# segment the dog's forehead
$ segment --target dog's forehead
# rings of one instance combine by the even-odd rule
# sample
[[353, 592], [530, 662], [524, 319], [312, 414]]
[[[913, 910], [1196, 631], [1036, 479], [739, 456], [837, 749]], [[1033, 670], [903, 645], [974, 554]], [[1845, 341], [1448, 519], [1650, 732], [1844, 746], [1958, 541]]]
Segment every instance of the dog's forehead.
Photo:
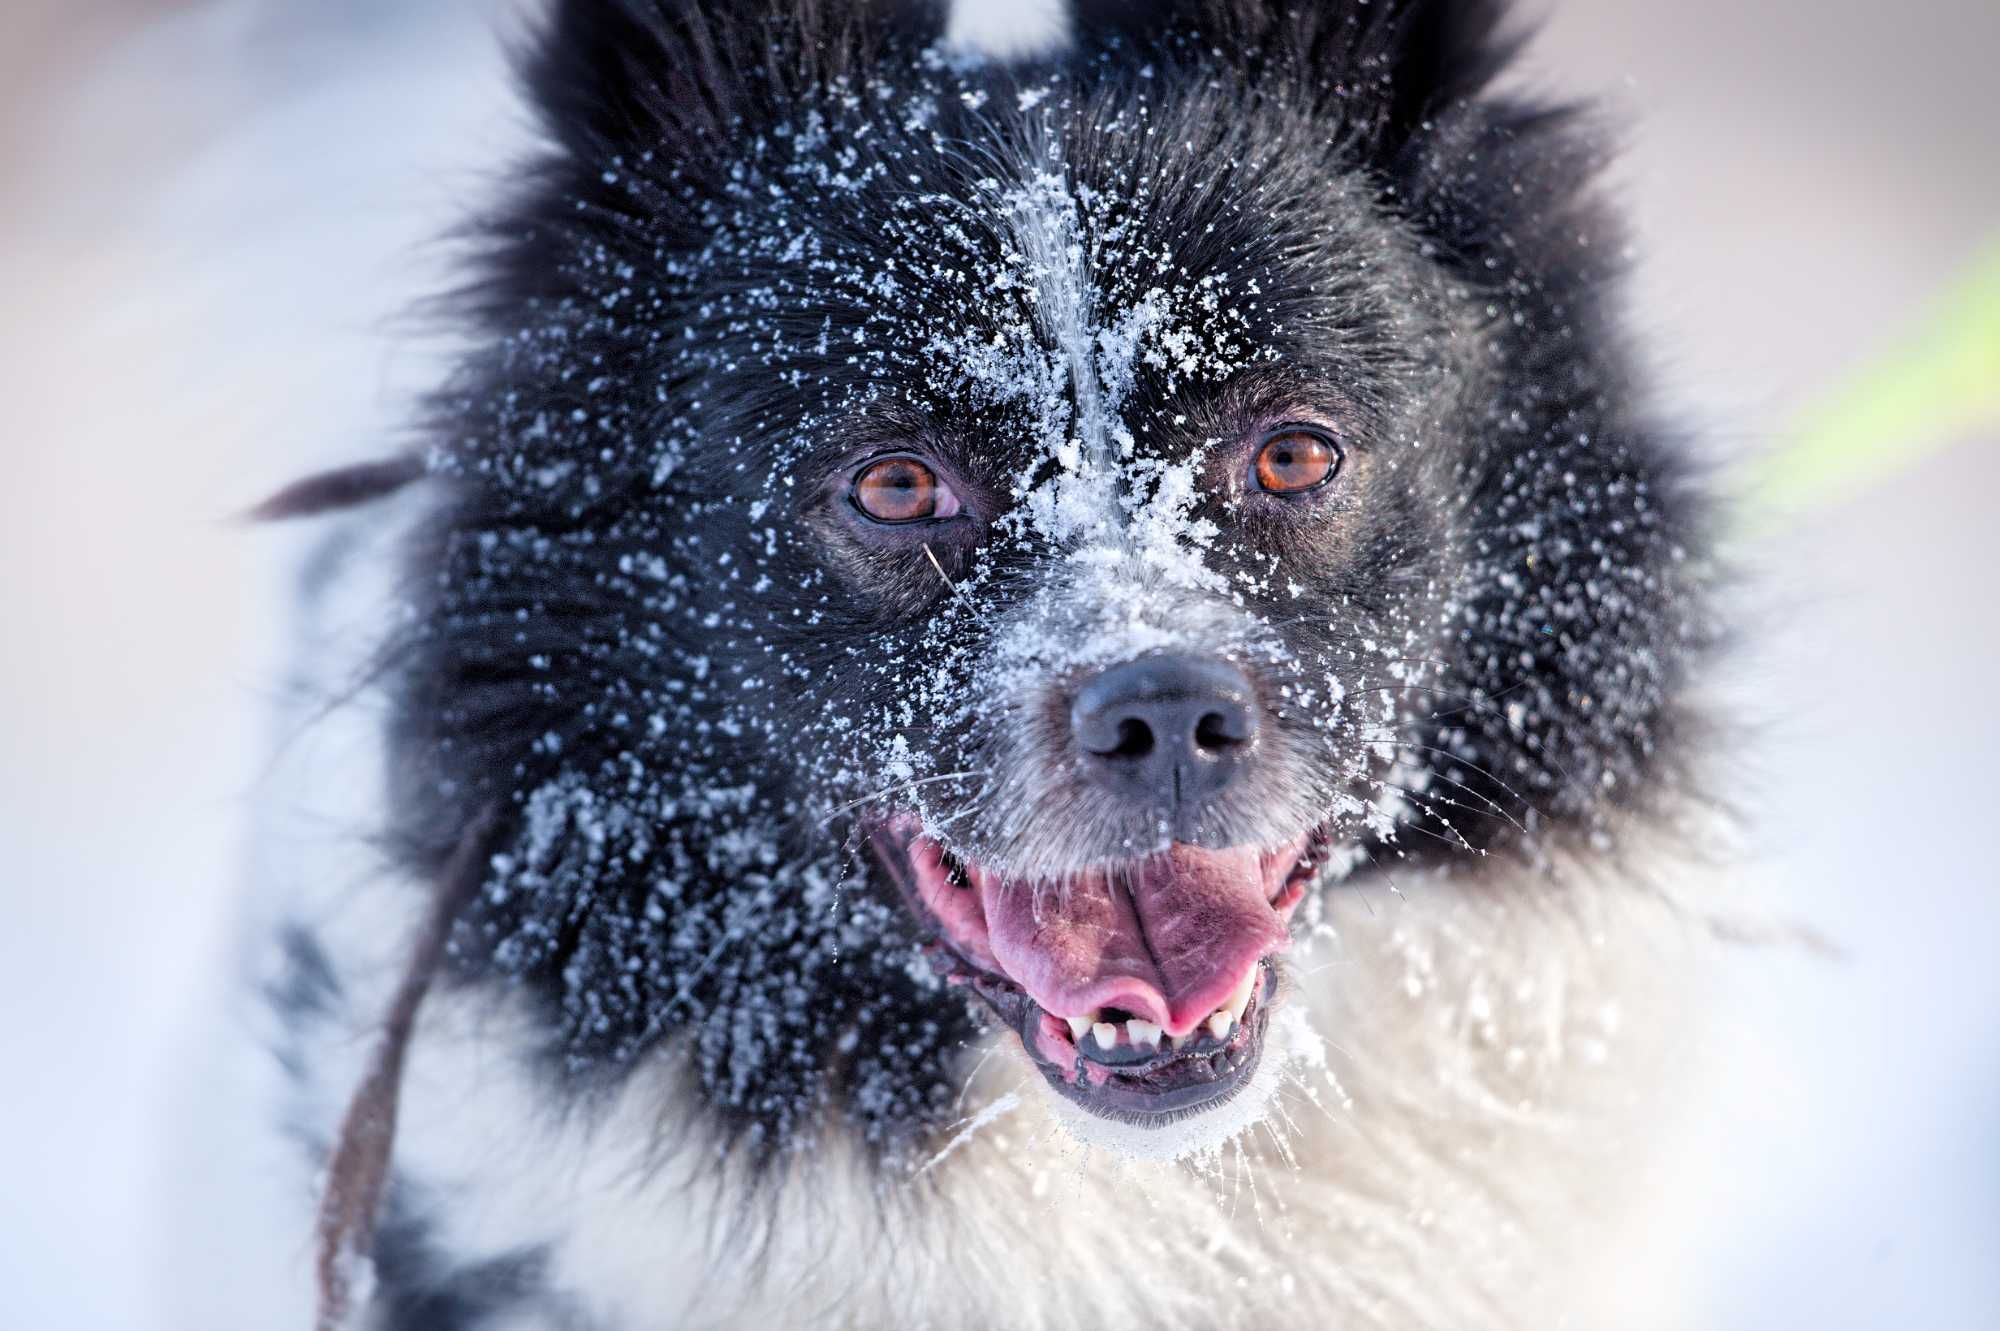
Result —
[[1114, 514], [1116, 497], [1149, 487], [1162, 465], [1192, 466], [1205, 438], [1176, 404], [1220, 384], [1276, 350], [1260, 337], [1254, 303], [1239, 276], [1219, 267], [1192, 268], [1169, 231], [1136, 227], [1131, 202], [1081, 184], [1052, 154], [1015, 178], [978, 181], [964, 205], [988, 235], [976, 268], [977, 301], [925, 322], [915, 340], [922, 367], [917, 390], [942, 414], [975, 413], [1002, 426], [991, 444], [1009, 463], [1024, 517], [1043, 536], [1065, 544]]
[[[778, 155], [747, 177], [739, 228], [719, 247], [763, 304], [746, 322], [763, 342], [757, 362], [735, 368], [787, 386], [794, 458], [827, 462], [918, 427], [973, 435], [997, 472], [1023, 479], [1047, 470], [1094, 479], [1189, 459], [1211, 443], [1201, 408], [1250, 371], [1316, 364], [1354, 349], [1382, 320], [1376, 288], [1355, 280], [1358, 221], [1368, 211], [1339, 179], [1322, 180], [1309, 206], [1260, 167], [1252, 144], [1218, 158], [1193, 141], [1154, 143], [1147, 117], [1133, 110], [1054, 105], [1042, 116], [1029, 90], [1016, 96], [1031, 109], [1007, 120], [953, 118], [950, 130], [896, 122], [902, 103], [877, 108], [875, 134], [812, 113], [777, 137]], [[1042, 518], [1063, 529], [1075, 495], [1050, 494]]]
[[[1027, 448], [1059, 441], [1095, 452], [1136, 446], [1119, 417], [1144, 379], [1167, 395], [1223, 380], [1258, 358], [1276, 356], [1256, 315], [1254, 284], [1221, 264], [1191, 264], [1177, 227], [1138, 229], [1119, 216], [1131, 203], [1088, 190], [1052, 161], [1032, 165], [1019, 180], [985, 176], [952, 193], [925, 194], [897, 200], [881, 226], [880, 246], [854, 258], [876, 268], [865, 302], [828, 317], [829, 330], [848, 333], [842, 364], [874, 371], [864, 390], [887, 388], [934, 419], [1003, 415]], [[824, 264], [813, 274], [828, 285], [853, 287], [836, 264]]]

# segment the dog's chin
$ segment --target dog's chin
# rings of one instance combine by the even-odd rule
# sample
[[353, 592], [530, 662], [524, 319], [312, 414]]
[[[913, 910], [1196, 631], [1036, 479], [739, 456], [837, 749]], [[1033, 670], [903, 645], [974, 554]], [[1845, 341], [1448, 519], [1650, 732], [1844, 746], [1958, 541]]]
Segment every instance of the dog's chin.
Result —
[[1126, 1148], [1144, 1150], [1147, 1132], [1213, 1116], [1255, 1085], [1279, 988], [1276, 956], [1288, 945], [1290, 918], [1329, 853], [1325, 829], [1315, 828], [1274, 849], [1243, 847], [1215, 850], [1176, 844], [1155, 855], [1117, 862], [1049, 884], [1031, 884], [951, 854], [912, 817], [901, 816], [874, 823], [869, 842], [914, 911], [936, 937], [933, 958], [950, 981], [967, 986], [988, 1005], [1063, 1099], [1097, 1121], [1121, 1125]]

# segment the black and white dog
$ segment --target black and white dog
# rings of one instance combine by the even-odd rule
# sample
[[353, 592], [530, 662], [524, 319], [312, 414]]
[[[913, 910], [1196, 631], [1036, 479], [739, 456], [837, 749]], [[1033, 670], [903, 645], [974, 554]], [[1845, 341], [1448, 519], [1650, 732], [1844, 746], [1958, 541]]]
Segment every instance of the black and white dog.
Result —
[[1649, 1131], [1658, 1044], [1683, 1018], [1668, 873], [1698, 719], [1689, 686], [1709, 644], [1704, 499], [1639, 397], [1612, 304], [1622, 245], [1590, 193], [1600, 154], [1574, 111], [1494, 89], [1513, 44], [1495, 0], [1079, 0], [1052, 41], [999, 60], [947, 40], [944, 7], [919, 0], [560, 0], [523, 63], [546, 143], [478, 228], [474, 278], [454, 303], [474, 348], [434, 401], [422, 455], [303, 483], [270, 511], [348, 510], [314, 573], [309, 673], [320, 710], [283, 769], [266, 861], [285, 889], [273, 994], [294, 1130], [322, 1181], [322, 1320], [378, 1328], [957, 1327], [1633, 1327], [1618, 1221]]

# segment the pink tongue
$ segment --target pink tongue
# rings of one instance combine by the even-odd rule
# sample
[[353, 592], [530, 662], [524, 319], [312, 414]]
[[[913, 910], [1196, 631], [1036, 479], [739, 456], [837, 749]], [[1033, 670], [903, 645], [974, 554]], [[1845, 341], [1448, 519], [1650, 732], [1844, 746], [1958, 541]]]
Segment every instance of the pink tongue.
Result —
[[1035, 891], [978, 870], [975, 874], [993, 954], [1008, 975], [1047, 1011], [1058, 1016], [1083, 1016], [1105, 1006], [1118, 1007], [1180, 1035], [1192, 1030], [1230, 996], [1255, 961], [1288, 945], [1286, 921], [1267, 898], [1262, 856], [1254, 847], [1211, 852], [1177, 845], [1134, 871], [1074, 882], [1065, 889]]

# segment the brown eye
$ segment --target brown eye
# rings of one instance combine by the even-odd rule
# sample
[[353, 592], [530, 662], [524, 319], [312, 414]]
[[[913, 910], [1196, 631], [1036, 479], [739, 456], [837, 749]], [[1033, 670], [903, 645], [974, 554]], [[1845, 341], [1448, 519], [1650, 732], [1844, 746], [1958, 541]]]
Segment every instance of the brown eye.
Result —
[[958, 501], [927, 464], [910, 457], [889, 457], [870, 462], [855, 478], [852, 488], [852, 503], [866, 516], [881, 523], [906, 523], [950, 517], [959, 512]]
[[1277, 494], [1299, 494], [1324, 484], [1337, 473], [1341, 458], [1339, 450], [1329, 437], [1316, 431], [1288, 426], [1270, 435], [1260, 447], [1254, 462], [1255, 479], [1262, 490]]

